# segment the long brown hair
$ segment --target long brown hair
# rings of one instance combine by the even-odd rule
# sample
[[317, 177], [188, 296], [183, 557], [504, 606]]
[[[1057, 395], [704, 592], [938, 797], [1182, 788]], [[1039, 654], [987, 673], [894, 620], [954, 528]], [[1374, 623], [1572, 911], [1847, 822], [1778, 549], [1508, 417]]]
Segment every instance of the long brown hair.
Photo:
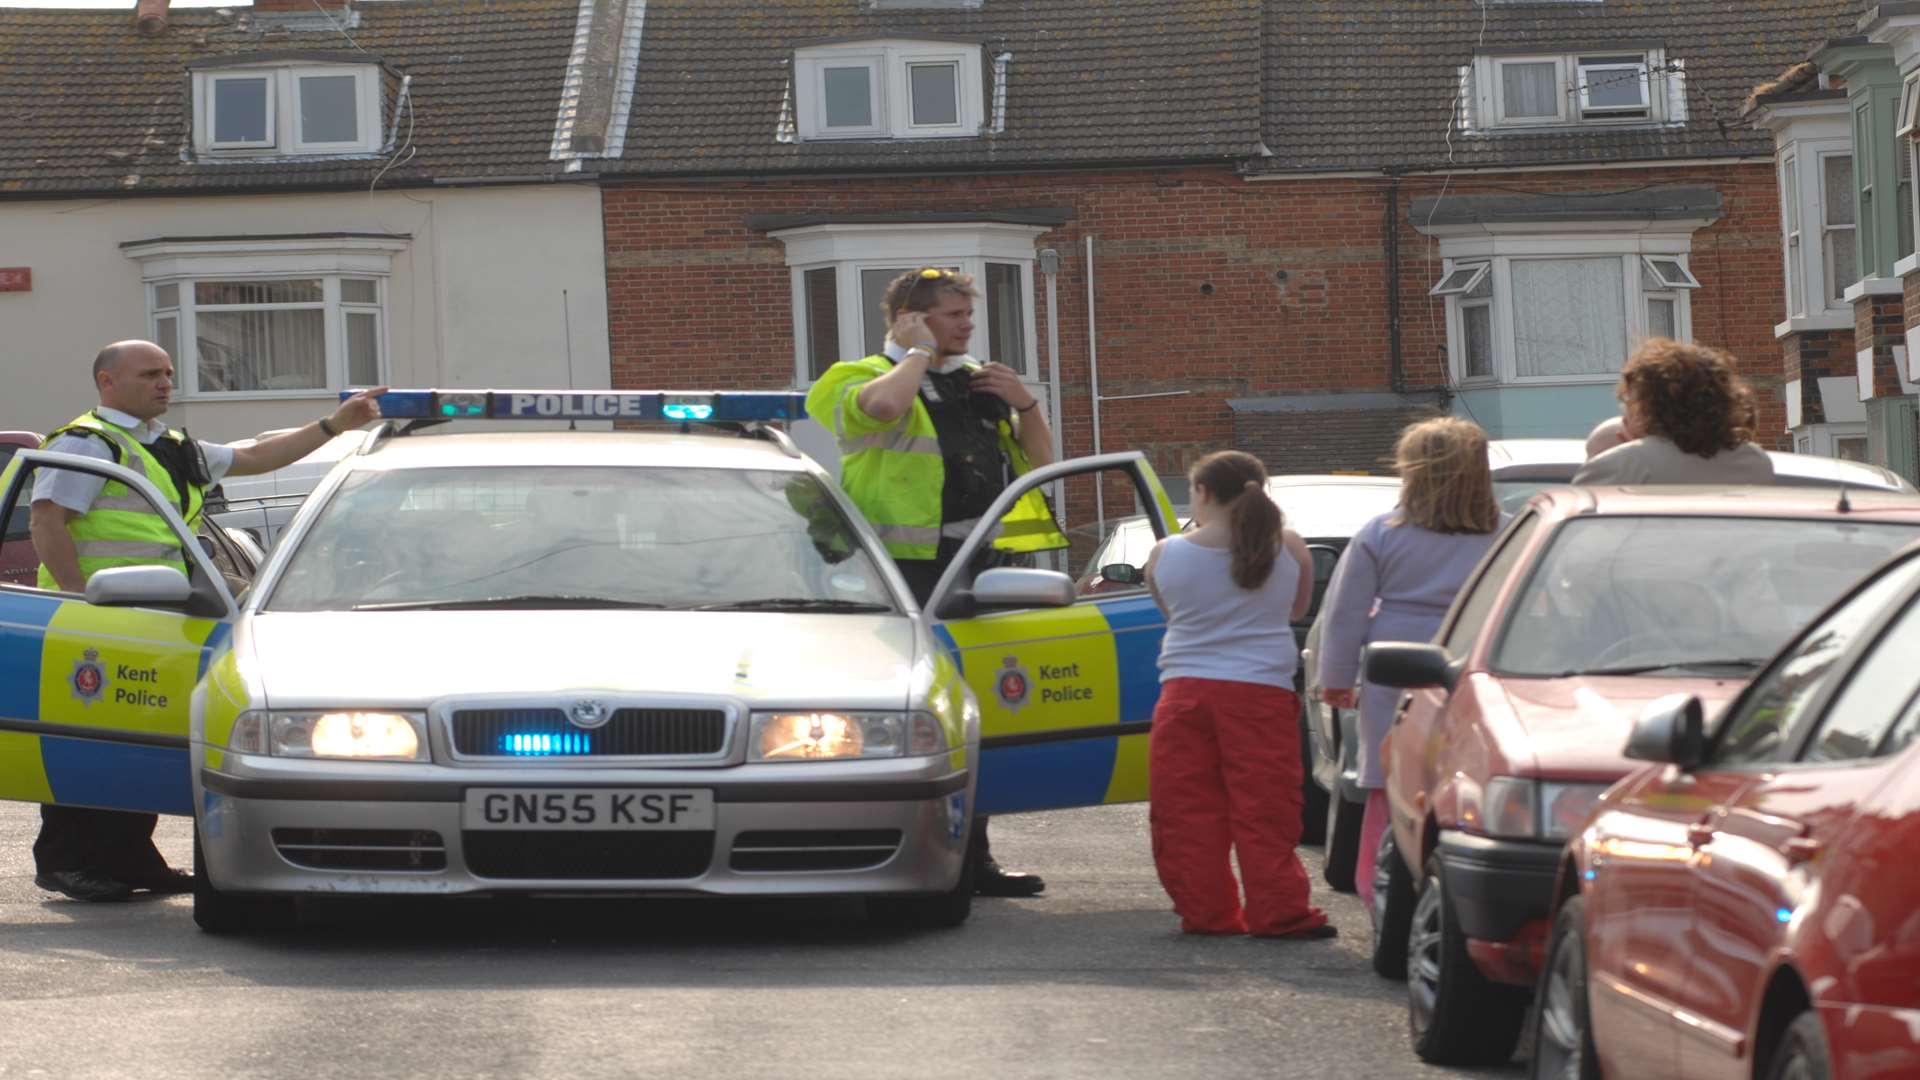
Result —
[[1500, 510], [1492, 485], [1486, 433], [1478, 425], [1459, 417], [1440, 417], [1412, 424], [1404, 430], [1396, 445], [1396, 465], [1402, 480], [1399, 518], [1437, 533], [1491, 533], [1498, 527]]
[[1196, 463], [1190, 471], [1190, 484], [1206, 489], [1216, 504], [1227, 510], [1230, 537], [1231, 576], [1236, 585], [1249, 591], [1261, 587], [1271, 574], [1283, 521], [1280, 509], [1265, 492], [1268, 475], [1262, 461], [1250, 454], [1232, 449], [1209, 454]]
[[1752, 440], [1756, 417], [1753, 391], [1737, 373], [1734, 357], [1721, 350], [1659, 338], [1644, 342], [1623, 366], [1620, 383], [1620, 399], [1634, 403], [1648, 433], [1666, 437], [1684, 452], [1706, 458]]

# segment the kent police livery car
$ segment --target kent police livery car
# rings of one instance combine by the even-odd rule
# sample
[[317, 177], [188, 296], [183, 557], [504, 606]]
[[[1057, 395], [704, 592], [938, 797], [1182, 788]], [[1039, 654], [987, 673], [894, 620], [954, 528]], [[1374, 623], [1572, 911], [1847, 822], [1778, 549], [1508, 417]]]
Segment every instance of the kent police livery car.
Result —
[[[121, 480], [168, 519], [188, 552], [191, 571], [131, 566], [96, 572], [82, 596], [0, 584], [0, 798], [190, 815], [196, 820], [196, 921], [215, 932], [283, 922], [300, 894], [612, 893], [857, 894], [883, 920], [951, 926], [970, 911], [967, 846], [971, 816], [1143, 799], [1161, 615], [1141, 589], [1077, 599], [1068, 573], [1003, 566], [970, 579], [962, 570], [993, 530], [975, 533], [923, 612], [875, 537], [833, 480], [766, 422], [802, 416], [802, 395], [392, 391], [380, 400], [387, 419], [321, 481], [240, 600], [153, 487], [123, 467], [68, 455], [26, 450], [0, 506], [15, 508], [38, 469], [72, 469]], [[1164, 491], [1139, 453], [1066, 461], [1023, 476], [983, 521], [994, 522], [1024, 491], [1053, 482], [1132, 490], [1162, 535], [1171, 517]], [[452, 418], [680, 420], [680, 431], [395, 431], [394, 418], [426, 423]]]

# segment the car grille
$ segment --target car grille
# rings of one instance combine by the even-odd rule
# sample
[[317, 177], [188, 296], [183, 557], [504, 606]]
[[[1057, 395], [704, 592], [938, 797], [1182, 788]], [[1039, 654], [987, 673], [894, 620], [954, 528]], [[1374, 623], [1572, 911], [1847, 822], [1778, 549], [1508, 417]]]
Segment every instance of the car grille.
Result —
[[715, 841], [713, 832], [574, 832], [552, 831], [467, 831], [461, 835], [467, 867], [476, 876], [499, 879], [610, 879], [621, 880], [694, 878], [708, 871]]
[[730, 861], [732, 870], [751, 872], [792, 872], [864, 869], [880, 865], [893, 857], [901, 844], [901, 830], [877, 829], [873, 830], [765, 830], [741, 832], [735, 838]]
[[304, 828], [275, 828], [270, 833], [278, 853], [291, 864], [312, 869], [390, 871], [438, 871], [446, 868], [446, 852], [444, 840], [438, 832], [427, 830]]
[[574, 726], [560, 709], [457, 709], [452, 716], [454, 746], [459, 754], [470, 757], [537, 758], [560, 757], [630, 757], [714, 755], [725, 747], [727, 713], [714, 709], [623, 708], [616, 710], [604, 726], [589, 730]]

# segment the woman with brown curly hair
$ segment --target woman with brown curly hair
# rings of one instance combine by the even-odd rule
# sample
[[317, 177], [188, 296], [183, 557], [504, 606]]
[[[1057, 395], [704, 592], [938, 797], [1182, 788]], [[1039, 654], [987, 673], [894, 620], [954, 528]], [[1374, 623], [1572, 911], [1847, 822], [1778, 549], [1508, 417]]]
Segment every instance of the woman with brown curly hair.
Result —
[[1577, 484], [1771, 484], [1775, 478], [1770, 457], [1751, 440], [1757, 416], [1752, 391], [1735, 371], [1732, 356], [1719, 350], [1660, 338], [1646, 341], [1623, 366], [1619, 388], [1626, 442], [1593, 457], [1573, 478]]

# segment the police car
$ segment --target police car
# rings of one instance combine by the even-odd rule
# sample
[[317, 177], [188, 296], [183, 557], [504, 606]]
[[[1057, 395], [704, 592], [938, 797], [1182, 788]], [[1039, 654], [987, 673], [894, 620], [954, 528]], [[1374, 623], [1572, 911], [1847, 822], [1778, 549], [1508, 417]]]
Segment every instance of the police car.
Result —
[[[385, 421], [321, 481], [239, 598], [200, 547], [187, 543], [191, 571], [129, 566], [95, 573], [82, 596], [0, 584], [0, 798], [190, 815], [196, 820], [194, 918], [212, 932], [285, 924], [301, 894], [861, 894], [876, 918], [917, 926], [956, 925], [970, 912], [970, 817], [1143, 799], [1161, 615], [1141, 589], [1077, 599], [1068, 573], [1020, 567], [962, 572], [993, 530], [976, 532], [922, 611], [867, 525], [831, 478], [770, 423], [804, 416], [802, 395], [391, 391], [381, 400]], [[983, 521], [993, 522], [1027, 489], [1063, 481], [1068, 500], [1091, 505], [1092, 482], [1132, 491], [1162, 536], [1171, 517], [1165, 493], [1139, 453], [1058, 462], [1022, 477]], [[188, 540], [186, 527], [143, 478], [112, 464], [30, 449], [0, 506], [11, 506], [36, 470], [59, 467], [113, 477], [139, 492]], [[681, 422], [678, 430], [596, 431], [460, 429], [465, 418], [500, 421], [582, 418]]]

